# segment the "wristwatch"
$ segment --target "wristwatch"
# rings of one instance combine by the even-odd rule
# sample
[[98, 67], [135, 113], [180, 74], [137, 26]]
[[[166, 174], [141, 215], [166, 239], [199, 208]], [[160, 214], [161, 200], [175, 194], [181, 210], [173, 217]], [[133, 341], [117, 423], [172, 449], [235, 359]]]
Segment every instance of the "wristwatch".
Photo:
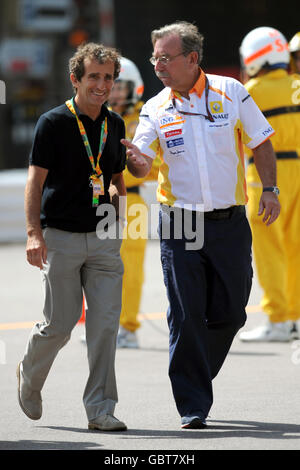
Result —
[[278, 196], [280, 193], [279, 188], [276, 186], [273, 186], [269, 187], [265, 187], [263, 188], [263, 192], [272, 192], [276, 194]]

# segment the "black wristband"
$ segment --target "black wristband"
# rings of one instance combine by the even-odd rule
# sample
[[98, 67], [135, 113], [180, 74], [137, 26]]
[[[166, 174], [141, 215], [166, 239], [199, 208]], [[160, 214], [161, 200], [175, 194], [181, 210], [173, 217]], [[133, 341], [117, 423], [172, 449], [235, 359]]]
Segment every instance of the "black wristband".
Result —
[[263, 192], [272, 192], [276, 194], [278, 196], [280, 192], [278, 187], [276, 186], [273, 186], [269, 187], [265, 187], [263, 188]]

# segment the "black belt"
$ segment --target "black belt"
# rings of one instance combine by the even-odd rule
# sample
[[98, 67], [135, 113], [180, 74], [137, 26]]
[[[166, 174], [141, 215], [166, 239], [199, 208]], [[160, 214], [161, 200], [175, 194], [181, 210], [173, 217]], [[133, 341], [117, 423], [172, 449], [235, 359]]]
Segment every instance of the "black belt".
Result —
[[[291, 152], [278, 152], [275, 154], [277, 159], [295, 159], [299, 158], [298, 153], [294, 151], [289, 151]], [[250, 157], [248, 161], [249, 165], [250, 164], [254, 163], [254, 158], [252, 157]]]
[[292, 106], [287, 106], [275, 108], [268, 110], [266, 110], [262, 111], [265, 117], [267, 118], [284, 114], [287, 114], [300, 112], [300, 105], [290, 105]]
[[222, 220], [231, 218], [233, 214], [238, 213], [245, 213], [245, 208], [242, 204], [238, 206], [232, 206], [228, 208], [224, 209], [214, 209], [213, 211], [205, 212], [204, 213], [204, 217], [205, 219], [214, 220]]
[[139, 194], [140, 190], [139, 186], [134, 186], [130, 187], [127, 187], [126, 189], [128, 193], [135, 193]]
[[192, 214], [195, 218], [201, 214], [204, 214], [204, 218], [211, 220], [221, 220], [230, 219], [234, 214], [241, 213], [245, 214], [245, 206], [243, 205], [232, 206], [228, 208], [224, 209], [215, 209], [211, 211], [204, 212], [192, 211], [182, 208], [169, 206], [161, 203], [160, 205], [163, 212], [167, 213], [171, 219], [174, 217], [176, 212], [182, 212], [185, 218], [185, 211]]

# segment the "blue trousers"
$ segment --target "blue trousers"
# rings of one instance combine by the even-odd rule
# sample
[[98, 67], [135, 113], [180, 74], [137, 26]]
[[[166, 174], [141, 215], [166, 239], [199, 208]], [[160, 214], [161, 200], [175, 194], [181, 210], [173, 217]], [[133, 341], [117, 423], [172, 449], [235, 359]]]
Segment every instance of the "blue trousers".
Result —
[[[169, 304], [167, 316], [169, 328], [169, 374], [176, 405], [180, 416], [198, 416], [205, 420], [213, 402], [212, 379], [217, 375], [228, 353], [235, 335], [244, 324], [246, 320], [245, 308], [247, 304], [252, 284], [251, 231], [243, 207], [239, 207], [232, 214], [230, 218], [222, 220], [211, 220], [204, 218], [204, 245], [196, 250], [186, 250], [186, 239], [182, 229], [182, 237], [178, 238], [178, 222], [175, 228], [174, 213], [163, 210], [160, 211], [159, 226], [162, 268]], [[170, 236], [163, 238], [163, 232], [167, 225], [170, 230]], [[195, 227], [197, 213], [193, 212], [193, 224]], [[182, 216], [182, 227], [185, 222]]]

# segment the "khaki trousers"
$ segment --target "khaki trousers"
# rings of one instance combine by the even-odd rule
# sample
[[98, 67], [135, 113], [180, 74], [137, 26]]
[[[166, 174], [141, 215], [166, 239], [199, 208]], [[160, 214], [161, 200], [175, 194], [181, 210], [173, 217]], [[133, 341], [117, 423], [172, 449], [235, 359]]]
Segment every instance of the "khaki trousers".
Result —
[[[41, 391], [52, 364], [58, 352], [68, 341], [72, 331], [81, 316], [83, 297], [83, 290], [88, 306], [86, 317], [86, 334], [89, 369], [89, 375], [83, 397], [84, 404], [89, 421], [104, 413], [113, 414], [116, 403], [118, 399], [114, 365], [115, 361], [116, 339], [119, 323], [121, 304], [123, 265], [120, 255], [121, 239], [99, 239], [95, 233], [73, 233], [46, 227], [44, 235], [48, 250], [47, 261], [42, 273], [45, 296], [44, 313], [45, 321], [36, 324], [31, 332], [23, 361], [24, 380], [32, 390]], [[70, 363], [70, 369], [77, 366]]]

